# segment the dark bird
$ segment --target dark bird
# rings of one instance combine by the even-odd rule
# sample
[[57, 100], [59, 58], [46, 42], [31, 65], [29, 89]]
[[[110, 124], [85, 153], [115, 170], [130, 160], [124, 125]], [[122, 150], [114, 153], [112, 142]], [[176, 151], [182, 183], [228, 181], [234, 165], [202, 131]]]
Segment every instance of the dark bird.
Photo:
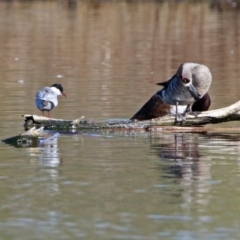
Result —
[[151, 97], [149, 101], [145, 103], [143, 107], [130, 119], [133, 120], [135, 119], [140, 120], [145, 120], [164, 116], [168, 114], [176, 114], [177, 121], [179, 121], [179, 115], [184, 114], [188, 111], [190, 112], [195, 111], [207, 111], [211, 103], [210, 97], [208, 93], [212, 80], [212, 76], [209, 68], [204, 65], [199, 64], [195, 63], [182, 63], [176, 73], [170, 80], [160, 83], [156, 84], [164, 87]]
[[50, 115], [50, 111], [55, 107], [58, 105], [58, 96], [62, 95], [66, 97], [67, 97], [65, 93], [63, 92], [63, 88], [61, 84], [55, 83], [57, 84], [54, 84], [50, 87], [45, 87], [39, 90], [38, 91], [36, 95], [35, 105], [41, 112], [42, 110], [42, 114], [44, 117], [44, 112], [48, 112], [47, 118], [48, 117], [49, 119]]

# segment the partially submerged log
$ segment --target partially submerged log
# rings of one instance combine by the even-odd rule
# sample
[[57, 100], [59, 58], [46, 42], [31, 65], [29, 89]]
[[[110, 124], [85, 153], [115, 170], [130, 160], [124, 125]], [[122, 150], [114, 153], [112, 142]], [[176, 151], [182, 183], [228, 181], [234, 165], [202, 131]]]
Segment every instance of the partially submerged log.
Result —
[[96, 122], [88, 121], [84, 120], [83, 117], [75, 120], [52, 119], [52, 118], [41, 117], [34, 115], [22, 115], [25, 119], [25, 128], [27, 129], [31, 126], [44, 126], [45, 129], [72, 130], [73, 129], [77, 130], [98, 129], [116, 129], [133, 130], [142, 129], [149, 130], [153, 128], [157, 128], [167, 126], [180, 126], [184, 127], [188, 126], [200, 126], [208, 124], [213, 124], [240, 120], [240, 101], [236, 102], [236, 103], [224, 108], [193, 114], [186, 114], [185, 120], [181, 122], [176, 122], [175, 115], [169, 115], [162, 117], [150, 120], [142, 121], [133, 121], [129, 120], [121, 121], [113, 121], [94, 123]]
[[4, 143], [15, 146], [16, 147], [36, 147], [40, 144], [48, 143], [50, 141], [58, 137], [60, 133], [56, 132], [48, 132], [44, 131], [44, 127], [40, 127], [39, 129], [36, 129], [36, 127], [34, 127], [29, 130], [23, 133], [16, 136], [12, 137], [2, 140]]

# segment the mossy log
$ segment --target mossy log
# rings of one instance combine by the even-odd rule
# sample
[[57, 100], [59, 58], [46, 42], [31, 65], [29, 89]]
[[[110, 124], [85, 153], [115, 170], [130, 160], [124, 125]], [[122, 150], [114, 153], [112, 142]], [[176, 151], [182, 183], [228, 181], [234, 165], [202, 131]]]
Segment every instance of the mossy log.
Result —
[[37, 116], [38, 115], [22, 115], [25, 119], [25, 123], [24, 125], [25, 129], [29, 129], [29, 127], [36, 126], [44, 126], [45, 129], [56, 130], [73, 130], [71, 129], [80, 130], [109, 129], [139, 130], [150, 130], [148, 129], [170, 126], [178, 126], [185, 127], [200, 126], [208, 124], [213, 124], [240, 120], [240, 101], [227, 107], [209, 111], [204, 112], [200, 112], [193, 114], [186, 114], [185, 120], [181, 122], [176, 122], [175, 115], [169, 115], [162, 117], [144, 121], [133, 121], [129, 120], [121, 121], [111, 121], [95, 123], [96, 122], [88, 121], [84, 120], [83, 117], [72, 121], [72, 120], [55, 119]]

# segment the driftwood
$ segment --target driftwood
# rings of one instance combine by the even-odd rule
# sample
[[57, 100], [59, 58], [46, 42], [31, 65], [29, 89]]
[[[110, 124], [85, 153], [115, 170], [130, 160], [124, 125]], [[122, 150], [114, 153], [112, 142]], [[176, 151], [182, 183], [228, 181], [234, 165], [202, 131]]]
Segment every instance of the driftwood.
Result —
[[24, 125], [25, 129], [29, 129], [29, 127], [36, 126], [44, 126], [45, 129], [66, 130], [81, 130], [108, 129], [141, 130], [150, 130], [155, 128], [164, 127], [170, 129], [171, 126], [176, 129], [176, 126], [187, 127], [200, 126], [208, 124], [213, 124], [240, 120], [240, 101], [236, 102], [236, 103], [224, 108], [203, 112], [192, 114], [186, 114], [185, 120], [181, 122], [176, 122], [174, 115], [169, 115], [162, 117], [144, 121], [133, 121], [129, 120], [121, 121], [116, 121], [100, 122], [96, 123], [91, 121], [84, 120], [84, 117], [74, 120], [53, 119], [51, 118], [42, 117], [35, 115], [22, 115], [25, 119], [25, 123]]

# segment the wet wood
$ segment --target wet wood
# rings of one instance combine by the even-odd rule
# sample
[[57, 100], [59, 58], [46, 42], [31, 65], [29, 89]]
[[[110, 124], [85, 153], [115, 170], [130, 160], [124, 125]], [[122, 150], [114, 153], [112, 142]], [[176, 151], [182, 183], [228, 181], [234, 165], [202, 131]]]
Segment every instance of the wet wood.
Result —
[[88, 121], [84, 120], [84, 117], [74, 120], [69, 120], [48, 118], [35, 115], [22, 115], [25, 119], [25, 123], [24, 125], [26, 129], [33, 126], [43, 126], [47, 129], [63, 129], [67, 130], [74, 129], [80, 130], [89, 129], [124, 129], [133, 130], [142, 129], [149, 130], [154, 128], [174, 126], [188, 127], [199, 126], [209, 124], [214, 124], [232, 121], [236, 121], [240, 120], [240, 101], [236, 102], [236, 103], [224, 108], [203, 112], [192, 114], [187, 114], [185, 120], [181, 122], [176, 122], [175, 115], [168, 115], [160, 118], [156, 118], [151, 120], [141, 121], [133, 121], [129, 120], [123, 121], [113, 121], [94, 123], [96, 122]]

